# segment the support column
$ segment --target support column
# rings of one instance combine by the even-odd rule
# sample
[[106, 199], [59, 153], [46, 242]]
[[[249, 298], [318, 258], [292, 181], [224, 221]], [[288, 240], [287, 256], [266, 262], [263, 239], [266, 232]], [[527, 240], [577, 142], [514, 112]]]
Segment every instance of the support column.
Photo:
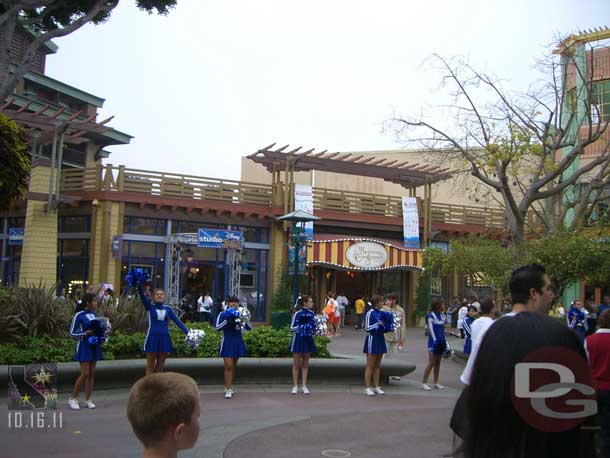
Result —
[[121, 259], [112, 259], [112, 237], [122, 234], [122, 229], [124, 210], [124, 204], [117, 202], [109, 202], [105, 201], [99, 203], [97, 207], [93, 207], [92, 214], [93, 223], [92, 228], [90, 246], [90, 268], [89, 283], [96, 286], [102, 283], [111, 283], [116, 291], [120, 291], [121, 265]]
[[269, 305], [267, 308], [267, 314], [266, 321], [271, 323], [271, 313], [272, 311], [271, 300], [279, 284], [279, 273], [283, 265], [287, 268], [288, 263], [285, 257], [285, 252], [286, 234], [282, 229], [283, 223], [273, 222], [271, 228], [270, 239], [269, 262], [269, 285], [268, 289]]
[[41, 159], [33, 162], [31, 168], [29, 190], [30, 194], [39, 194], [40, 201], [33, 196], [28, 199], [27, 206], [22, 255], [20, 268], [19, 281], [20, 287], [42, 284], [42, 286], [49, 287], [57, 283], [57, 260], [58, 252], [57, 231], [58, 221], [56, 212], [46, 210], [47, 204], [46, 199], [49, 192], [49, 185], [51, 177], [50, 161]]

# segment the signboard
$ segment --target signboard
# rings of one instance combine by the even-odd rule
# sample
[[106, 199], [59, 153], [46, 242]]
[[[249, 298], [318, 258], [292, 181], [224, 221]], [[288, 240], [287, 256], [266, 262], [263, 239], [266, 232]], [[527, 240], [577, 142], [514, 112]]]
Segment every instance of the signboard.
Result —
[[198, 235], [197, 246], [201, 248], [219, 248], [238, 249], [242, 249], [243, 245], [243, 234], [239, 231], [233, 231], [214, 229], [198, 229]]
[[419, 226], [419, 219], [417, 203], [417, 198], [413, 197], [402, 197], [403, 225], [403, 230], [404, 244], [405, 248], [414, 249], [420, 249]]
[[386, 263], [388, 256], [385, 246], [378, 243], [365, 241], [356, 243], [348, 248], [345, 254], [347, 259], [353, 266], [365, 269], [373, 269], [381, 267]]
[[[312, 186], [295, 184], [295, 205], [294, 210], [296, 211], [300, 210], [313, 215], [314, 211]], [[304, 230], [308, 241], [313, 241], [313, 221], [304, 223]]]
[[111, 252], [112, 250], [112, 259], [117, 260], [117, 259], [121, 259], [122, 249], [122, 236], [114, 236], [112, 239]]
[[9, 245], [22, 245], [23, 243], [24, 232], [24, 228], [9, 228], [8, 237], [9, 235]]

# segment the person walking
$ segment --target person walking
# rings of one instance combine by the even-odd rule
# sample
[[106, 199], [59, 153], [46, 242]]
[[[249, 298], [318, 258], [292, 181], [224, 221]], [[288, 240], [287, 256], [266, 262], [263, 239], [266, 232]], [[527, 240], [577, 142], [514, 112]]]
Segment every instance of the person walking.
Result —
[[468, 313], [468, 304], [466, 300], [464, 300], [461, 307], [459, 308], [458, 313], [457, 328], [459, 332], [460, 336], [460, 338], [464, 339], [465, 337], [463, 326], [464, 321]]
[[585, 349], [588, 359], [594, 386], [597, 392], [598, 412], [598, 418], [601, 429], [599, 436], [600, 440], [601, 456], [606, 458], [610, 457], [610, 309], [604, 311], [598, 318], [598, 328], [596, 332], [585, 339]]
[[204, 291], [198, 299], [197, 302], [198, 305], [199, 319], [200, 322], [210, 322], [213, 304], [213, 300], [207, 291]]
[[357, 318], [357, 323], [354, 327], [358, 330], [362, 329], [363, 318], [364, 318], [366, 304], [365, 303], [363, 294], [359, 294], [355, 302], [355, 307]]
[[580, 299], [576, 299], [572, 304], [570, 309], [568, 313], [568, 326], [578, 337], [580, 341], [584, 343], [586, 331], [585, 325], [586, 315], [585, 311], [583, 309], [583, 304]]
[[337, 308], [336, 296], [334, 292], [330, 291], [327, 296], [327, 302], [325, 307], [324, 312], [327, 317], [328, 329], [328, 336], [334, 336], [338, 335], [337, 332], [338, 324], [339, 320], [339, 316]]
[[[399, 351], [403, 349], [406, 332], [406, 324], [405, 311], [401, 306], [397, 304], [398, 300], [398, 296], [395, 294], [391, 294], [383, 308], [384, 310], [397, 315], [400, 326], [392, 332], [385, 333], [384, 336], [387, 346], [388, 356], [394, 359], [399, 359]], [[397, 376], [390, 377], [395, 380], [400, 380], [401, 378]]]
[[340, 293], [337, 297], [336, 299], [337, 303], [337, 309], [339, 312], [339, 328], [341, 328], [345, 326], [345, 317], [347, 306], [349, 305], [349, 301], [346, 296], [342, 293]]

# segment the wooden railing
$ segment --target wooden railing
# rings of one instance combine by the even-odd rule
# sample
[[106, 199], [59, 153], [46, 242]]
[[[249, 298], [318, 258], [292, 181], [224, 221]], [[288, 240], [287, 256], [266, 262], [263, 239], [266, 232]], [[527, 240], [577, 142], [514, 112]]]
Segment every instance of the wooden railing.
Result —
[[[121, 166], [108, 165], [81, 169], [68, 169], [62, 171], [61, 187], [62, 192], [69, 193], [88, 191], [103, 191], [141, 193], [156, 196], [202, 200], [217, 200], [226, 202], [272, 206], [273, 198], [273, 187], [269, 185], [230, 180], [223, 180], [187, 175], [131, 169]], [[395, 217], [402, 217], [402, 200], [400, 196], [388, 196], [320, 188], [313, 188], [314, 209]], [[435, 203], [430, 205], [432, 221], [456, 224], [476, 224], [491, 228], [505, 228], [502, 209]], [[423, 200], [418, 197], [419, 214], [423, 216]], [[283, 192], [278, 188], [276, 192]]]
[[271, 206], [272, 187], [268, 185], [229, 180], [223, 180], [187, 175], [131, 169], [121, 166], [117, 167], [109, 166], [92, 168], [63, 170], [62, 175], [61, 188], [62, 192], [96, 191], [133, 192], [159, 196], [200, 200], [218, 200], [235, 203], [243, 203]]

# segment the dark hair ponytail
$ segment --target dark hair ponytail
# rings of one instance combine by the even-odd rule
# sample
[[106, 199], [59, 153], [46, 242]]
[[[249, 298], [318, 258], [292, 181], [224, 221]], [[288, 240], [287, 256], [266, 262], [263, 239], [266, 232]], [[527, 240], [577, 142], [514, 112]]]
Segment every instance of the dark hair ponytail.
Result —
[[300, 295], [298, 298], [296, 306], [296, 310], [298, 310], [302, 309], [307, 302], [311, 299], [312, 299], [311, 296], [307, 295]]
[[75, 313], [77, 313], [83, 310], [89, 305], [93, 302], [92, 301], [96, 298], [96, 295], [92, 293], [86, 293], [83, 297], [82, 299], [77, 305], [75, 309]]

